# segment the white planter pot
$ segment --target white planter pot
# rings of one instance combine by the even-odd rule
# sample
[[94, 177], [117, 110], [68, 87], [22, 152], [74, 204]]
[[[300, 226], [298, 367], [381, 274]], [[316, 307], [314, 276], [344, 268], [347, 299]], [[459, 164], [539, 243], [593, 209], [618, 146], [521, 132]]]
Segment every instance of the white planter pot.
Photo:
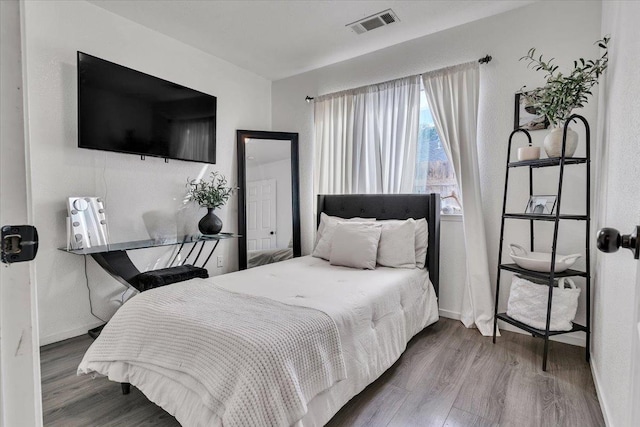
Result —
[[[559, 158], [562, 154], [563, 132], [563, 127], [556, 127], [544, 138], [544, 148], [549, 158]], [[570, 128], [568, 128], [566, 146], [565, 157], [572, 157], [576, 150], [578, 143], [578, 134]]]

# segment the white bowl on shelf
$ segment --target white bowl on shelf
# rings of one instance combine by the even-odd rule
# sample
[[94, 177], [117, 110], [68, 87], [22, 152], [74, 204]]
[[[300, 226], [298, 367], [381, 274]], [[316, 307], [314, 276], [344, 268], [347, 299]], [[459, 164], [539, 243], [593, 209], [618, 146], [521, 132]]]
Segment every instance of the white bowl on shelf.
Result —
[[[518, 266], [525, 269], [540, 272], [551, 272], [551, 253], [539, 252], [529, 252], [521, 246], [516, 244], [510, 244], [511, 251], [509, 255]], [[581, 256], [581, 254], [564, 255], [556, 254], [554, 273], [562, 272], [570, 268]]]

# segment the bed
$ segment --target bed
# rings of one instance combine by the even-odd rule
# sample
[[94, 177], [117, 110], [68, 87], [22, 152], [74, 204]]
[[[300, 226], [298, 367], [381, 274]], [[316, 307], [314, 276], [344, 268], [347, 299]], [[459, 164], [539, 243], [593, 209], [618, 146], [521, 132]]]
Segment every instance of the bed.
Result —
[[[346, 403], [376, 379], [400, 357], [410, 339], [425, 327], [438, 321], [439, 197], [432, 195], [339, 195], [318, 197], [318, 212], [343, 218], [364, 217], [383, 219], [427, 218], [429, 231], [426, 269], [406, 269], [379, 267], [374, 270], [361, 270], [331, 265], [323, 259], [306, 256], [207, 279], [197, 279], [146, 292], [126, 304], [121, 311], [134, 301], [148, 299], [157, 302], [164, 298], [183, 303], [177, 311], [188, 312], [193, 329], [170, 323], [162, 326], [163, 338], [141, 345], [149, 336], [128, 337], [125, 330], [117, 330], [109, 324], [87, 353], [79, 368], [79, 373], [97, 373], [119, 382], [128, 382], [137, 387], [151, 400], [173, 415], [184, 426], [215, 425], [294, 425], [300, 427], [324, 425]], [[210, 399], [202, 390], [208, 370], [177, 372], [151, 360], [122, 358], [113, 360], [91, 356], [93, 346], [106, 348], [121, 347], [136, 357], [154, 347], [156, 353], [177, 353], [171, 340], [180, 339], [194, 347], [199, 347], [199, 323], [211, 322], [210, 317], [220, 316], [221, 329], [227, 332], [225, 321], [243, 323], [244, 318], [232, 319], [234, 312], [198, 314], [208, 302], [220, 298], [252, 303], [265, 304], [274, 318], [268, 328], [255, 333], [264, 341], [271, 341], [274, 348], [289, 344], [276, 335], [272, 338], [267, 335], [282, 322], [277, 319], [281, 312], [292, 310], [303, 319], [317, 315], [330, 319], [339, 339], [313, 343], [323, 361], [341, 353], [340, 360], [331, 360], [313, 385], [289, 418], [270, 418], [272, 408], [266, 408], [262, 418], [230, 418], [220, 412], [220, 407], [233, 408], [230, 403]], [[160, 317], [141, 329], [158, 325], [176, 305], [167, 304], [167, 312], [161, 303], [150, 312]], [[263, 384], [261, 388], [250, 391], [255, 395], [277, 388], [279, 394], [283, 388]], [[180, 366], [191, 364], [202, 352], [178, 360]], [[244, 328], [253, 329], [263, 323], [248, 320]], [[232, 390], [241, 389], [239, 380], [230, 382]], [[286, 371], [292, 370], [289, 361], [285, 361]], [[215, 287], [216, 293], [212, 300], [207, 300]], [[305, 384], [295, 382], [296, 386], [306, 390]], [[180, 317], [170, 322], [188, 322]], [[244, 358], [244, 352], [238, 352], [236, 359]], [[318, 365], [305, 361], [301, 366]], [[239, 413], [246, 412], [242, 404]], [[251, 373], [252, 366], [243, 370]]]

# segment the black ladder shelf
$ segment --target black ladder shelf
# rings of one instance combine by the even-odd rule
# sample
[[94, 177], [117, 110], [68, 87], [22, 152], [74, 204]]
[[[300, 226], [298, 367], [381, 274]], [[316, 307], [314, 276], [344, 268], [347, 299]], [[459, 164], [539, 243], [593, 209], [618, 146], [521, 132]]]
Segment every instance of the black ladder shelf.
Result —
[[[529, 146], [533, 145], [529, 132], [523, 129], [516, 129], [510, 134], [508, 146], [506, 174], [504, 190], [498, 260], [497, 282], [496, 287], [494, 317], [493, 344], [496, 342], [497, 320], [499, 319], [530, 333], [535, 337], [544, 338], [544, 348], [542, 369], [546, 372], [549, 340], [551, 336], [580, 331], [586, 332], [586, 361], [590, 359], [590, 320], [591, 316], [590, 291], [591, 274], [590, 269], [590, 129], [588, 123], [584, 117], [574, 114], [566, 122], [564, 128], [562, 154], [560, 158], [548, 158], [533, 160], [510, 162], [512, 144], [514, 135], [521, 132], [527, 136]], [[533, 278], [548, 281], [549, 290], [547, 307], [546, 326], [544, 330], [536, 329], [509, 317], [506, 313], [499, 313], [498, 309], [501, 274], [503, 270], [516, 273]], [[534, 252], [534, 221], [550, 221], [554, 223], [550, 272], [538, 272], [524, 269], [515, 264], [503, 264], [502, 260], [505, 224], [505, 219], [528, 220], [529, 224], [531, 252]], [[506, 206], [510, 169], [519, 167], [529, 167], [529, 194], [533, 196], [533, 170], [538, 168], [553, 167], [559, 167], [559, 174], [556, 209], [555, 214], [532, 214], [506, 213]], [[577, 276], [586, 278], [586, 325], [573, 324], [572, 331], [549, 331], [553, 291], [554, 278]], [[566, 220], [585, 221], [585, 251], [586, 271], [580, 271], [571, 269], [561, 272], [555, 272], [555, 265], [559, 226], [560, 222]], [[584, 215], [571, 215], [561, 214], [562, 187], [565, 165], [586, 164], [586, 209]], [[565, 157], [567, 130], [570, 123], [579, 119], [584, 125], [586, 132], [586, 157]]]

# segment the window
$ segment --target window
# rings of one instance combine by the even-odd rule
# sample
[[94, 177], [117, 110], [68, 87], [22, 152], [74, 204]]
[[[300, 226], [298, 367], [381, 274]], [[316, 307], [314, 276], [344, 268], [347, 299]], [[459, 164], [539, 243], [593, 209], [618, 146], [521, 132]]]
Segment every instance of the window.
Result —
[[450, 214], [461, 214], [461, 208], [457, 198], [460, 193], [457, 185], [454, 171], [439, 138], [423, 88], [420, 94], [420, 107], [419, 130], [416, 157], [416, 165], [414, 185], [414, 193], [440, 193], [442, 198], [441, 213]]

